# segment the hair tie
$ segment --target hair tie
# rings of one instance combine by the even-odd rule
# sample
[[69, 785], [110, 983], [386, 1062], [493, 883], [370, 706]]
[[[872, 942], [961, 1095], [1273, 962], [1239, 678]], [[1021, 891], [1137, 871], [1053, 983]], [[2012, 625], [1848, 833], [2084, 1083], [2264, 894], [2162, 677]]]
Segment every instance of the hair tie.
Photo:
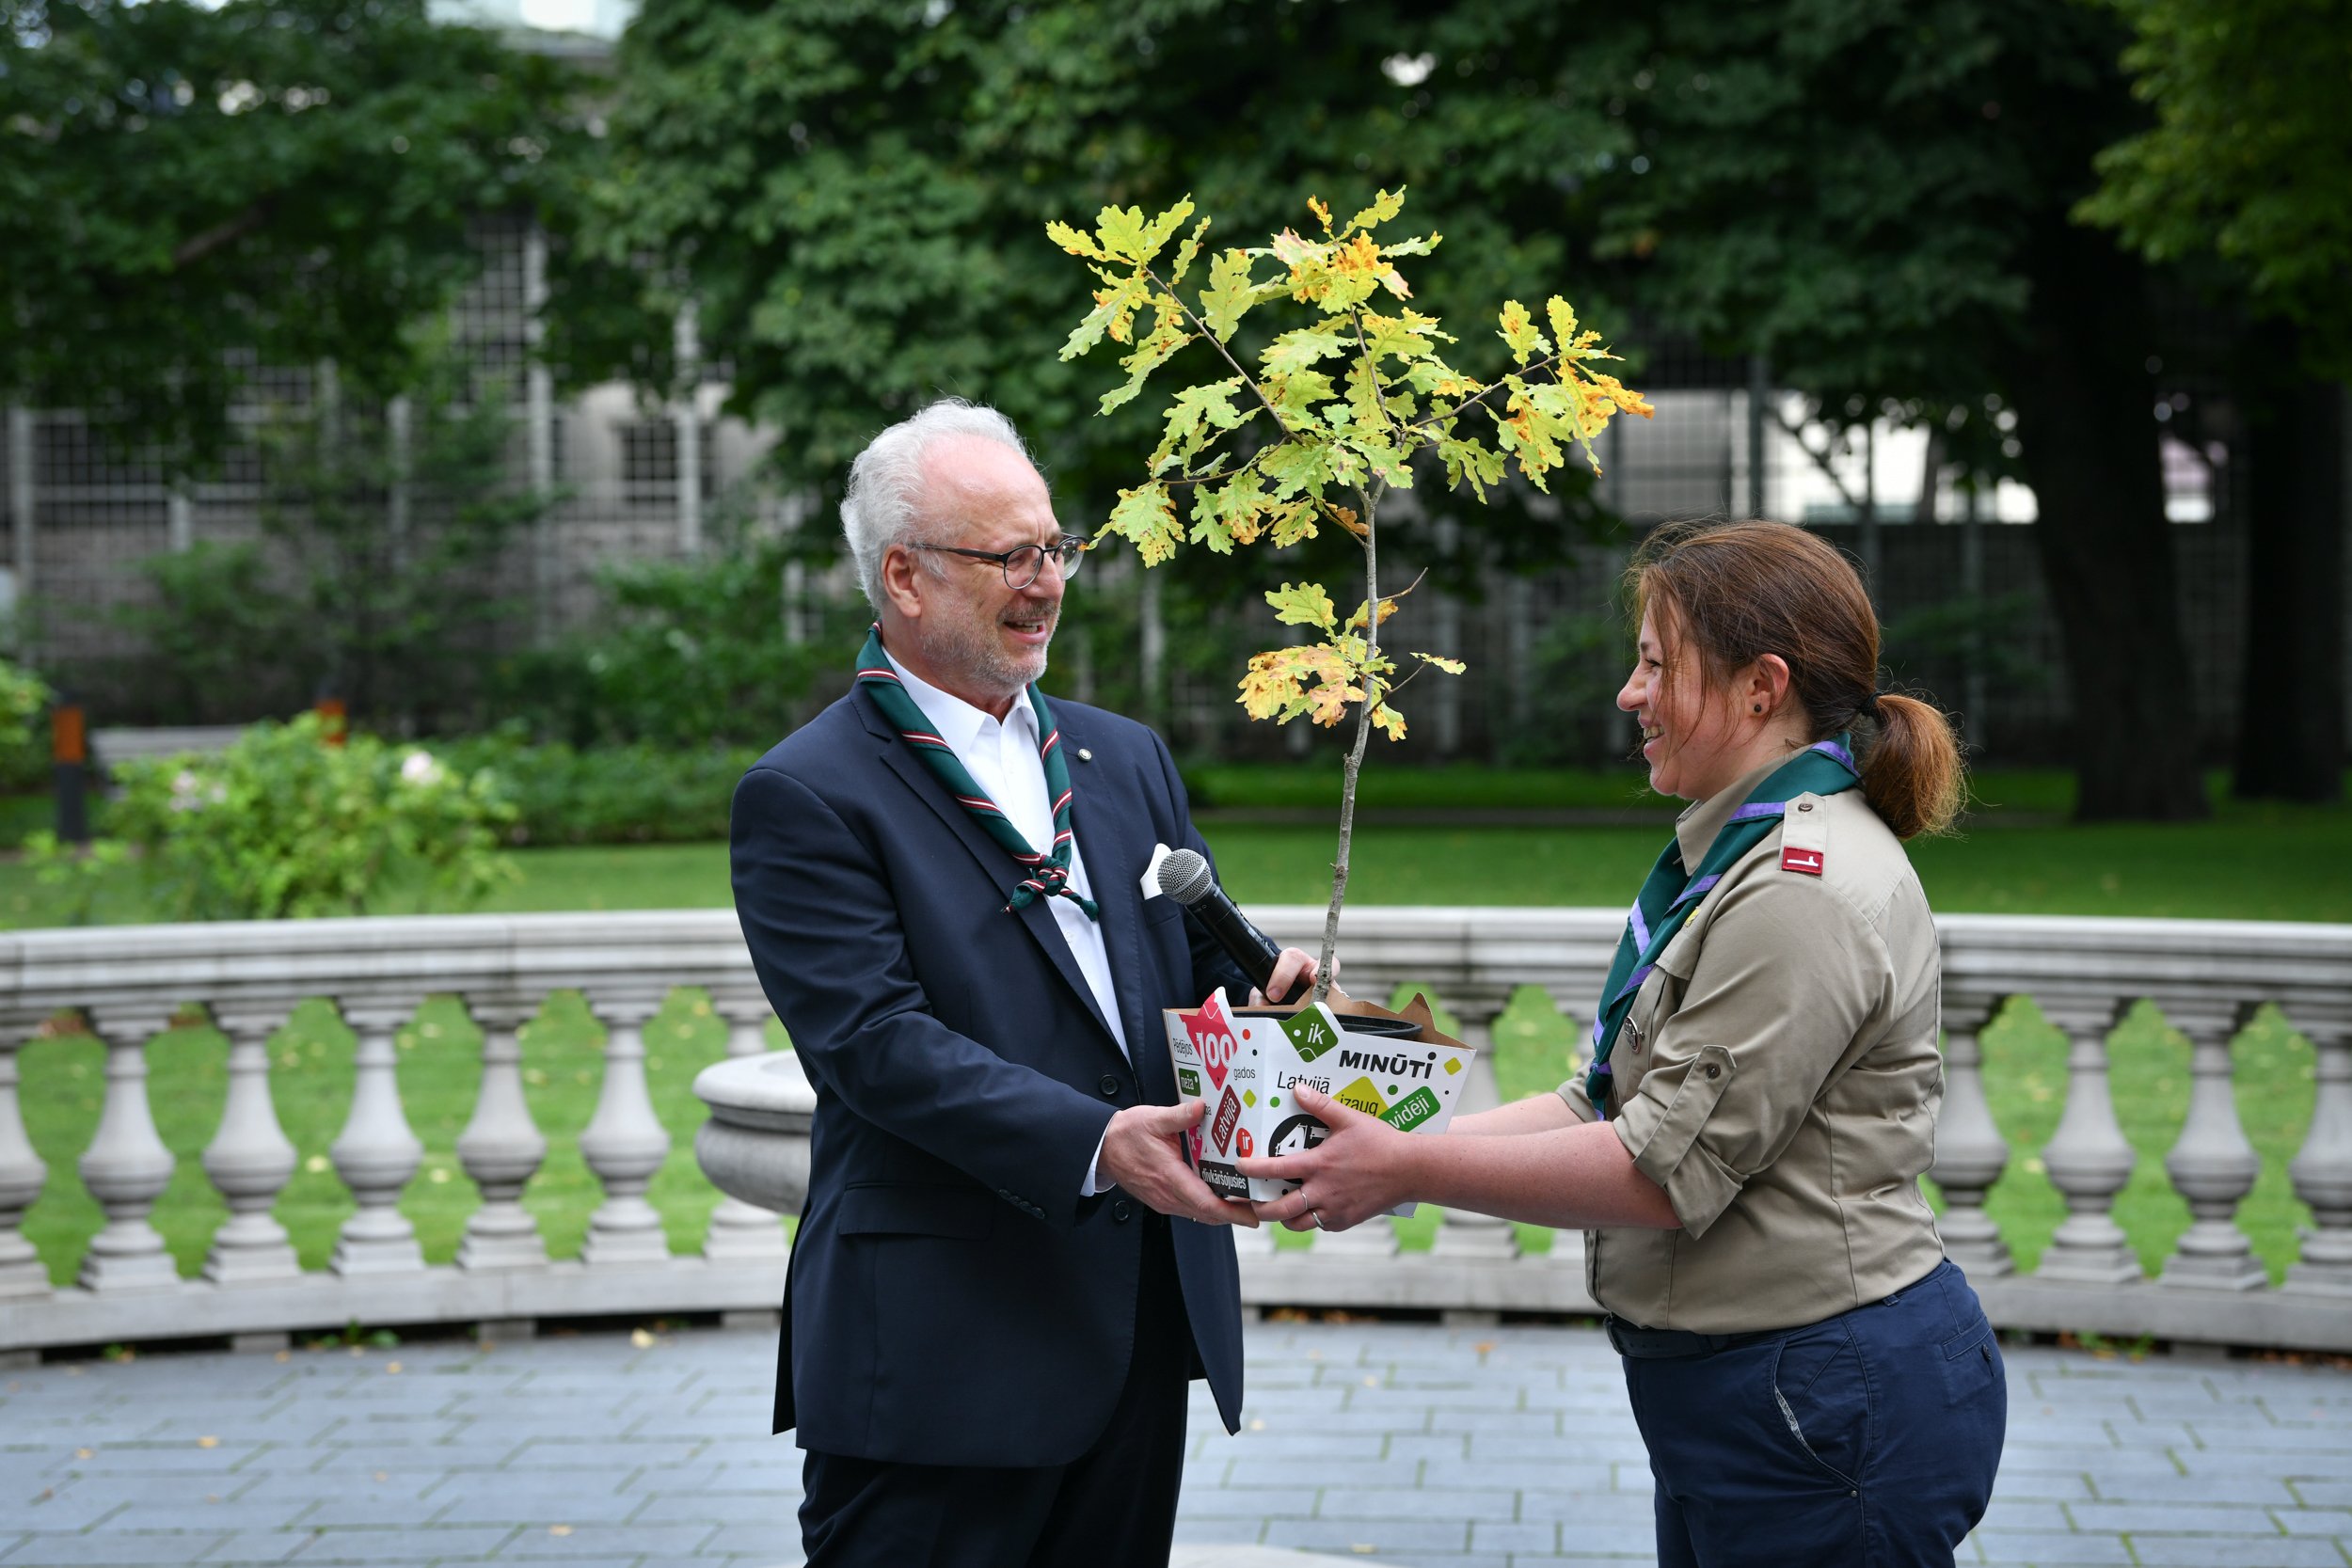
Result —
[[1857, 710], [1875, 721], [1881, 717], [1880, 693], [1874, 690], [1864, 698]]

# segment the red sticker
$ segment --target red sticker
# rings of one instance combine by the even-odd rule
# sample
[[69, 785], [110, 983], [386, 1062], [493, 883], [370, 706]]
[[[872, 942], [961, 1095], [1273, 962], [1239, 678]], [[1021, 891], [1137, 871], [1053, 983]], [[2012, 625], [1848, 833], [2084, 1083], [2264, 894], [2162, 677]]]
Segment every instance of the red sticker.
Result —
[[1228, 1087], [1223, 1097], [1210, 1128], [1211, 1146], [1221, 1154], [1230, 1147], [1241, 1117], [1241, 1104], [1236, 1095]]
[[1781, 862], [1781, 869], [1820, 877], [1823, 874], [1824, 855], [1822, 851], [1797, 847], [1785, 847]]
[[1180, 1013], [1179, 1018], [1198, 1052], [1213, 1088], [1223, 1088], [1230, 1068], [1238, 1053], [1238, 1031], [1226, 1010], [1222, 990], [1215, 990], [1197, 1012]]
[[1254, 1144], [1249, 1129], [1244, 1127], [1237, 1130], [1236, 1153], [1241, 1157], [1247, 1158], [1254, 1155]]

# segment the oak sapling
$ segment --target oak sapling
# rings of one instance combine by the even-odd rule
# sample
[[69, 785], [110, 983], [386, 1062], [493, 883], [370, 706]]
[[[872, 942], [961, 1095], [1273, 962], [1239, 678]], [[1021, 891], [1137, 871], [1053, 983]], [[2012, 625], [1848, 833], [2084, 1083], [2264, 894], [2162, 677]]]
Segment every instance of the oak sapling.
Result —
[[[1091, 233], [1054, 221], [1047, 234], [1096, 275], [1095, 307], [1071, 333], [1059, 356], [1071, 360], [1107, 340], [1126, 346], [1127, 381], [1100, 399], [1104, 414], [1137, 397], [1152, 375], [1192, 343], [1206, 342], [1226, 373], [1173, 391], [1144, 483], [1124, 491], [1101, 531], [1131, 540], [1148, 568], [1189, 543], [1229, 555], [1239, 546], [1289, 546], [1332, 525], [1354, 536], [1364, 553], [1364, 600], [1344, 621], [1322, 584], [1286, 582], [1264, 596], [1281, 624], [1308, 627], [1320, 640], [1253, 655], [1237, 697], [1252, 718], [1337, 726], [1352, 705], [1358, 723], [1344, 763], [1338, 847], [1314, 998], [1327, 994], [1348, 875], [1357, 783], [1374, 727], [1401, 740], [1406, 722], [1391, 699], [1424, 668], [1460, 674], [1460, 661], [1422, 651], [1403, 679], [1379, 633], [1407, 588], [1383, 596], [1379, 577], [1377, 510], [1390, 489], [1412, 487], [1417, 459], [1433, 458], [1450, 488], [1466, 487], [1482, 504], [1514, 461], [1521, 477], [1543, 490], [1572, 447], [1598, 473], [1592, 442], [1616, 413], [1653, 414], [1647, 401], [1598, 367], [1613, 358], [1560, 295], [1548, 299], [1541, 326], [1518, 300], [1504, 301], [1497, 322], [1513, 368], [1484, 382], [1448, 365], [1439, 348], [1457, 341], [1408, 304], [1412, 293], [1395, 261], [1433, 250], [1438, 234], [1383, 242], [1374, 232], [1401, 213], [1405, 193], [1385, 191], [1340, 227], [1320, 199], [1309, 199], [1320, 239], [1285, 230], [1262, 249], [1229, 248], [1207, 257], [1205, 283], [1180, 293], [1202, 256], [1207, 216], [1176, 240], [1195, 210], [1188, 198], [1149, 218], [1139, 208], [1103, 208]], [[1309, 309], [1307, 322], [1272, 337], [1246, 369], [1232, 341], [1249, 312], [1283, 299]], [[1188, 531], [1177, 509], [1188, 490]]]

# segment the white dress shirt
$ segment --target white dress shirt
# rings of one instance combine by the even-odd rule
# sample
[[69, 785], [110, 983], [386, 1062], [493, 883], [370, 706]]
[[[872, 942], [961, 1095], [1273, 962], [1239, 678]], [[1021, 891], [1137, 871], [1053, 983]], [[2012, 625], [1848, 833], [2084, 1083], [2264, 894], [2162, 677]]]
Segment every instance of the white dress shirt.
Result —
[[[914, 675], [884, 650], [904, 689], [952, 752], [1033, 849], [1050, 849], [1055, 832], [1034, 710], [1025, 696], [1015, 701], [1004, 721]], [[1044, 899], [1121, 1052], [1133, 1063], [1132, 1050], [1124, 1033], [1101, 926], [1071, 898], [1054, 896]], [[1079, 895], [1092, 896], [1082, 855], [1073, 833], [1068, 882]], [[1092, 1162], [1080, 1196], [1089, 1196], [1099, 1190]], [[1009, 879], [1016, 868], [1008, 861]]]

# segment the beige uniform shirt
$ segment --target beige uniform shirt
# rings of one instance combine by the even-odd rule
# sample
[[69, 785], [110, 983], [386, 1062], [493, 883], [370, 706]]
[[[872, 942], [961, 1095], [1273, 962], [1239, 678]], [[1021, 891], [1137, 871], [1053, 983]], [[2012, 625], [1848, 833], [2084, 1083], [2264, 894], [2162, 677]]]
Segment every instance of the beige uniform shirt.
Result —
[[[1612, 1124], [1640, 1170], [1664, 1189], [1682, 1228], [1586, 1231], [1588, 1288], [1601, 1307], [1639, 1326], [1731, 1334], [1807, 1324], [1888, 1295], [1924, 1276], [1942, 1258], [1942, 1243], [1916, 1179], [1930, 1167], [1944, 1076], [1938, 1046], [1940, 968], [1936, 936], [1922, 889], [1899, 844], [1856, 788], [1827, 797], [1799, 795], [1780, 826], [1736, 863], [1696, 906], [1637, 993], [1611, 1055], [1618, 1106]], [[1762, 768], [1683, 813], [1676, 829], [1685, 866], [1698, 864], [1731, 813], [1772, 769]], [[1581, 1073], [1557, 1091], [1581, 1120], [1595, 1118]], [[1784, 847], [1793, 861], [1819, 865], [1819, 875], [1783, 867]]]

